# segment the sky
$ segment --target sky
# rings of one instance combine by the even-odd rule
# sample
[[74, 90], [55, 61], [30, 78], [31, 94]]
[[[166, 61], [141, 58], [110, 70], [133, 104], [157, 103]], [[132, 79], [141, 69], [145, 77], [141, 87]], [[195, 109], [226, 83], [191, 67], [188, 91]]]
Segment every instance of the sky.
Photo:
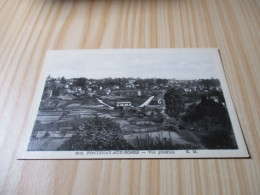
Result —
[[118, 50], [58, 50], [49, 52], [45, 61], [45, 65], [49, 67], [49, 74], [53, 77], [57, 77], [74, 78], [81, 77], [97, 79], [110, 77], [115, 78], [125, 77], [142, 78], [160, 78], [171, 79], [173, 78], [182, 80], [183, 79], [187, 80], [198, 79], [217, 78], [215, 57], [217, 49], [186, 49], [175, 49], [169, 50], [165, 49], [161, 50]]

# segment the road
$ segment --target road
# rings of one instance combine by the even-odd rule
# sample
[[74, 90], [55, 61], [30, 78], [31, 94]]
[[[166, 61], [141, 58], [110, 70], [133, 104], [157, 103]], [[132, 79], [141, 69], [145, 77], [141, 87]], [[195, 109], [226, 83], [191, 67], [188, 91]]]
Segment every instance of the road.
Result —
[[150, 103], [154, 97], [155, 96], [152, 96], [149, 98], [141, 105], [138, 107], [143, 107], [149, 105], [147, 104], [151, 104]]
[[95, 99], [99, 100], [97, 101], [104, 105], [110, 108], [110, 109], [114, 109], [115, 108], [105, 103], [101, 100], [97, 98]]

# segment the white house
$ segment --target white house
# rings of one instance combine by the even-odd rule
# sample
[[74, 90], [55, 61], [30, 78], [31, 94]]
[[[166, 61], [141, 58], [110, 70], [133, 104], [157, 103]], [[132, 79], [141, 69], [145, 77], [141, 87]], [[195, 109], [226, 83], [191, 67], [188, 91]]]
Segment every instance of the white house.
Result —
[[117, 102], [117, 107], [130, 107], [131, 106], [131, 102]]

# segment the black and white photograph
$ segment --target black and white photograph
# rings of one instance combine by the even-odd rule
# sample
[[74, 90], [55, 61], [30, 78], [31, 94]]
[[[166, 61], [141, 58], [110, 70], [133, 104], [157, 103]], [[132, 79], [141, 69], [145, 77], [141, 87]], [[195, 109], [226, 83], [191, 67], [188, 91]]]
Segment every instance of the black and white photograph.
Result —
[[25, 135], [21, 145], [19, 158], [45, 159], [98, 158], [204, 158], [227, 157], [247, 157], [248, 154], [236, 114], [228, 88], [218, 49], [119, 49], [103, 50], [53, 50], [48, 52], [45, 59], [42, 72], [36, 92]]

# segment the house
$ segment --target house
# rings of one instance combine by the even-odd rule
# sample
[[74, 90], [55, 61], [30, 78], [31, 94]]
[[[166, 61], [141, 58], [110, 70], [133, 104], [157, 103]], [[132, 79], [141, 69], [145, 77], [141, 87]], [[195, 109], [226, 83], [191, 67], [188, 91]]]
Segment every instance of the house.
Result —
[[47, 93], [48, 97], [52, 97], [52, 90], [47, 90]]
[[155, 90], [160, 88], [157, 86], [153, 86], [152, 89]]
[[211, 96], [211, 98], [214, 102], [219, 103], [219, 101], [218, 97], [214, 96]]
[[221, 91], [221, 88], [220, 87], [216, 87], [217, 92], [218, 91]]
[[131, 103], [132, 102], [117, 102], [116, 106], [119, 107], [128, 107], [132, 106]]
[[137, 80], [133, 79], [129, 79], [129, 83], [131, 84], [135, 84], [133, 83]]
[[193, 86], [191, 87], [192, 91], [197, 91], [197, 87], [195, 86]]
[[92, 93], [92, 88], [88, 88], [87, 91], [88, 93]]
[[56, 79], [58, 80], [55, 80], [55, 84], [60, 84], [60, 80]]
[[104, 88], [104, 91], [106, 94], [107, 95], [111, 94], [111, 89], [110, 88], [106, 88], [105, 90]]
[[134, 88], [134, 84], [130, 83], [127, 83], [126, 85], [126, 89], [133, 89]]
[[191, 92], [191, 89], [187, 88], [184, 88], [184, 91], [187, 92]]
[[120, 87], [117, 85], [115, 85], [111, 88], [114, 90], [119, 90]]

